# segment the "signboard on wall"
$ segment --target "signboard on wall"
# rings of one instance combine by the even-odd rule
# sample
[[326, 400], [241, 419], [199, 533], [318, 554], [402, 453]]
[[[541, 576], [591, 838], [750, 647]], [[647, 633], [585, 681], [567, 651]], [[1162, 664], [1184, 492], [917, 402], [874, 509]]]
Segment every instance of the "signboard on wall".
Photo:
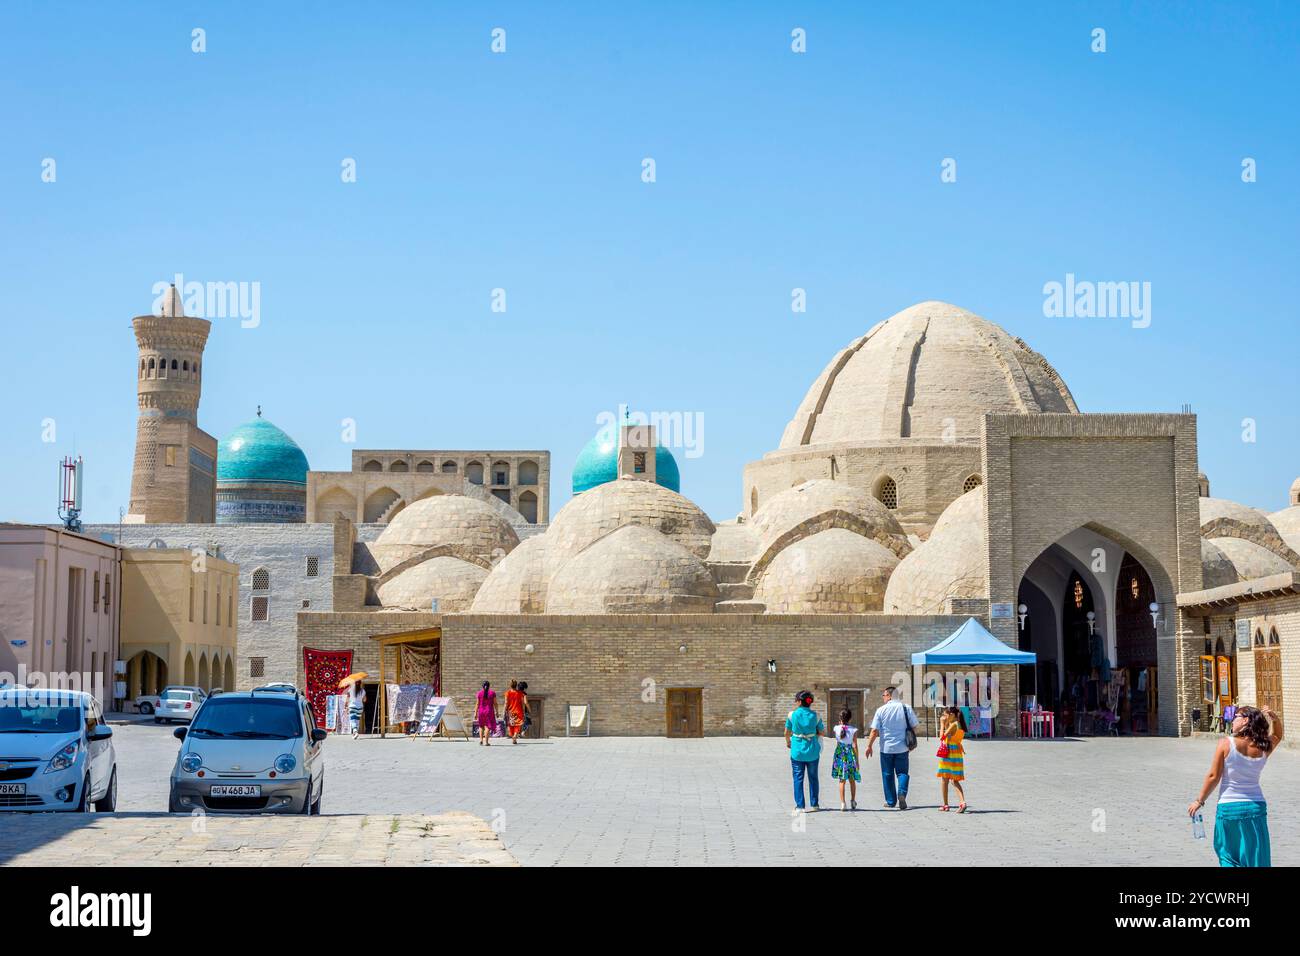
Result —
[[996, 602], [990, 604], [990, 620], [1009, 620], [1014, 618], [1014, 605], [1011, 603]]
[[1247, 619], [1237, 619], [1235, 623], [1236, 625], [1236, 650], [1250, 650], [1250, 621]]

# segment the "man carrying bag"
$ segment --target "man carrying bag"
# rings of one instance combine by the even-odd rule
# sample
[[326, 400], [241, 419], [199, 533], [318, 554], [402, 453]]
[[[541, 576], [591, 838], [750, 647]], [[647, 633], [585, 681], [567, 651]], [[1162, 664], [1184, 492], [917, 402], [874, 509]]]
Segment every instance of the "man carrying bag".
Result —
[[885, 803], [890, 808], [907, 809], [906, 797], [909, 783], [910, 753], [917, 745], [915, 729], [919, 722], [913, 710], [901, 700], [897, 688], [891, 686], [882, 691], [882, 705], [874, 714], [865, 753], [867, 760], [872, 756], [874, 742], [879, 738], [881, 742], [881, 763]]

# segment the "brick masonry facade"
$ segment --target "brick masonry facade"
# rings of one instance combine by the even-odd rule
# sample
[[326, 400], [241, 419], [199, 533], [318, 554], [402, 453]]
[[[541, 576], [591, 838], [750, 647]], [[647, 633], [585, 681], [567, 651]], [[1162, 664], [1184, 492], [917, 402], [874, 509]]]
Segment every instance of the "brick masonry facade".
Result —
[[[385, 612], [303, 613], [299, 615], [299, 647], [354, 650], [354, 667], [378, 674], [378, 653], [373, 636], [442, 627], [442, 687], [470, 720], [474, 693], [485, 678], [502, 690], [511, 678], [527, 680], [531, 696], [543, 698], [547, 735], [564, 735], [565, 704], [588, 704], [593, 735], [663, 736], [666, 732], [665, 690], [673, 687], [703, 689], [703, 732], [708, 736], [779, 734], [796, 691], [811, 689], [822, 712], [830, 688], [864, 688], [869, 711], [875, 709], [881, 689], [902, 680], [909, 702], [914, 700], [910, 654], [937, 644], [965, 621], [962, 616], [822, 615], [441, 615]], [[998, 735], [1015, 734], [1016, 669], [997, 667], [999, 686]], [[776, 674], [769, 671], [767, 661], [776, 660]], [[303, 682], [300, 652], [297, 680]]]

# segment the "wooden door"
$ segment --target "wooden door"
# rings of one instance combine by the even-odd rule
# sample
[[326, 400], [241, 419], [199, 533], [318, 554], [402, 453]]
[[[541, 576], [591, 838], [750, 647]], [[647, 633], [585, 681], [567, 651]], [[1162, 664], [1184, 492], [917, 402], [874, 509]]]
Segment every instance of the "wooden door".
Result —
[[1280, 647], [1270, 647], [1266, 649], [1256, 649], [1254, 653], [1255, 659], [1257, 704], [1261, 707], [1268, 706], [1279, 716], [1283, 716], [1282, 700], [1281, 663]]
[[527, 732], [523, 735], [527, 739], [541, 739], [545, 737], [545, 727], [544, 708], [545, 698], [537, 696], [528, 695], [527, 701], [529, 713], [531, 720]]
[[668, 738], [698, 738], [703, 736], [702, 703], [702, 688], [668, 688], [666, 694], [667, 734]]
[[828, 731], [838, 724], [841, 710], [848, 708], [852, 713], [851, 724], [859, 728], [863, 728], [864, 699], [864, 690], [860, 688], [832, 688], [827, 694], [824, 721]]

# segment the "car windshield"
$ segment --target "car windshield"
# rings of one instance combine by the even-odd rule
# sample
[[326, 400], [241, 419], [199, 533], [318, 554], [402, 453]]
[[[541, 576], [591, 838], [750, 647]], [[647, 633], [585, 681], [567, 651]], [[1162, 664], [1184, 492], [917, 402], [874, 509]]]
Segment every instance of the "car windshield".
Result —
[[19, 695], [11, 697], [7, 695], [0, 699], [0, 733], [35, 733], [64, 734], [77, 732], [82, 726], [83, 722], [80, 706], [75, 702], [31, 695]]
[[250, 739], [291, 739], [301, 736], [301, 717], [297, 701], [267, 698], [248, 698], [224, 696], [217, 698], [211, 698], [204, 704], [192, 724], [189, 733], [199, 737], [230, 737]]

